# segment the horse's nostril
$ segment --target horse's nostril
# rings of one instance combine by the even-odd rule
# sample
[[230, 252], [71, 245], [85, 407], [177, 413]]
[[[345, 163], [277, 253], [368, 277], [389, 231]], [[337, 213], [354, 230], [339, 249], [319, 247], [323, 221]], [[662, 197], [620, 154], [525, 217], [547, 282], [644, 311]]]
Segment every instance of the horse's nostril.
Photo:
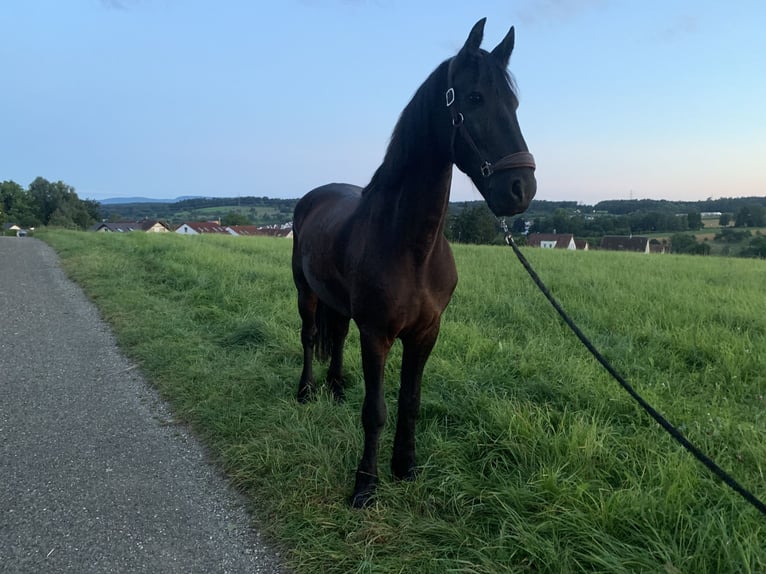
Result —
[[521, 179], [516, 179], [513, 183], [511, 193], [516, 201], [519, 203], [524, 203], [524, 185]]

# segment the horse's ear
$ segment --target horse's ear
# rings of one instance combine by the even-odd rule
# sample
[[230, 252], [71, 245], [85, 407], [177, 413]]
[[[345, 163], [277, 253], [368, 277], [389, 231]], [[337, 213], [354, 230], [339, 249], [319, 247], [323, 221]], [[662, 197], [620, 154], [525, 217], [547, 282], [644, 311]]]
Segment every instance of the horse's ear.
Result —
[[481, 18], [473, 27], [460, 53], [477, 53], [481, 45], [483, 37], [484, 27], [486, 22], [486, 18]]
[[508, 66], [509, 60], [514, 47], [515, 39], [515, 31], [513, 25], [504, 39], [493, 49], [492, 54], [502, 65], [504, 68]]

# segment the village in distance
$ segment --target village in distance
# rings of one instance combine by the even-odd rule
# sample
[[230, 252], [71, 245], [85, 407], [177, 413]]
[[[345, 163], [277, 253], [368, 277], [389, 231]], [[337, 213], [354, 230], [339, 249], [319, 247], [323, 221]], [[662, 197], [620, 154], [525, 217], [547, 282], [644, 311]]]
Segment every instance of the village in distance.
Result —
[[[650, 253], [678, 253], [766, 258], [766, 197], [708, 199], [694, 202], [639, 199], [602, 201], [594, 205], [579, 204], [575, 201], [533, 200], [530, 210], [507, 221], [517, 244], [574, 251], [601, 249]], [[292, 233], [292, 214], [297, 200], [250, 196], [224, 198], [184, 197], [173, 200], [152, 200], [140, 197], [98, 201], [80, 199], [72, 187], [60, 181], [52, 183], [39, 176], [26, 190], [11, 180], [0, 182], [0, 221], [5, 235], [25, 235], [35, 228], [51, 226], [102, 232], [155, 231], [192, 235], [215, 233], [244, 236], [264, 235], [289, 238]], [[453, 242], [480, 244], [504, 244], [502, 225], [482, 201], [450, 203], [445, 235]]]

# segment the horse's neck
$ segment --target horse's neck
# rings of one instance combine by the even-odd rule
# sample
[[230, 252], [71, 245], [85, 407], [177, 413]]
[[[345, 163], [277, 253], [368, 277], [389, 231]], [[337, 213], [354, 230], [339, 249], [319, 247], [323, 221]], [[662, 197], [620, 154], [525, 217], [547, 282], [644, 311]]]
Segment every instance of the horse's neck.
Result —
[[450, 142], [451, 117], [441, 101], [446, 87], [447, 63], [445, 61], [419, 89], [400, 117], [383, 161], [363, 194], [363, 204], [369, 202], [368, 214], [378, 233], [387, 235], [386, 239], [407, 250], [428, 254], [433, 247], [443, 240], [442, 235], [448, 206], [452, 169]]
[[447, 214], [452, 174], [452, 163], [445, 160], [435, 164], [423, 165], [420, 169], [409, 170], [396, 186], [378, 190], [364, 199], [371, 200], [368, 213], [376, 215], [371, 219], [379, 235], [384, 236], [389, 245], [393, 243], [402, 249], [416, 253], [421, 259], [426, 257], [442, 239]]
[[414, 244], [422, 247], [428, 245], [441, 238], [447, 215], [452, 175], [452, 164], [448, 163], [437, 170], [424, 174], [420, 178], [415, 177], [405, 182], [402, 188], [399, 201], [400, 207], [399, 227], [402, 234], [410, 239]]

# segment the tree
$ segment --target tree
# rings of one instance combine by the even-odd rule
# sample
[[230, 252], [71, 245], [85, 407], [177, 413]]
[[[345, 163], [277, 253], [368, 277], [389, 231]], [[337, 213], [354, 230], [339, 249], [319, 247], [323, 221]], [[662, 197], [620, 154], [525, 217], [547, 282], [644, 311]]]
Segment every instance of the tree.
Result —
[[81, 200], [77, 195], [74, 188], [61, 181], [51, 183], [42, 177], [38, 177], [30, 184], [25, 200], [34, 223], [26, 223], [18, 222], [22, 225], [55, 225], [64, 227], [85, 229], [91, 225], [100, 218], [100, 204], [92, 200]]
[[450, 231], [451, 239], [463, 243], [486, 244], [491, 244], [497, 236], [498, 231], [496, 219], [485, 205], [481, 205], [476, 207], [465, 208], [453, 220]]
[[685, 253], [687, 254], [695, 252], [697, 244], [695, 236], [681, 233], [677, 233], [672, 235], [670, 239], [672, 252], [675, 253]]
[[569, 217], [567, 213], [564, 209], [559, 208], [555, 210], [552, 219], [552, 224], [554, 233], [569, 233]]
[[742, 251], [742, 256], [749, 257], [766, 258], [766, 235], [759, 235], [751, 239], [747, 248]]
[[722, 213], [720, 217], [719, 218], [719, 226], [724, 227], [728, 226], [731, 222], [732, 216], [732, 214], [728, 213]]
[[766, 209], [757, 205], [747, 205], [740, 208], [735, 215], [735, 227], [761, 227], [766, 226]]
[[5, 221], [15, 223], [23, 227], [33, 227], [41, 224], [28, 193], [18, 184], [12, 181], [5, 181], [0, 184], [0, 211], [3, 212]]
[[225, 215], [221, 219], [221, 226], [251, 225], [252, 223], [250, 219], [246, 215], [233, 211], [231, 211]]
[[0, 211], [7, 214], [11, 212], [14, 208], [16, 203], [23, 199], [24, 189], [18, 184], [9, 180], [0, 183]]
[[510, 227], [511, 232], [517, 235], [526, 233], [527, 228], [527, 224], [525, 220], [520, 217], [516, 217], [513, 221]]
[[710, 245], [706, 242], [697, 242], [696, 237], [693, 235], [678, 233], [671, 236], [671, 249], [673, 253], [679, 253], [699, 255], [709, 255], [711, 250]]
[[738, 243], [746, 239], [751, 236], [751, 232], [747, 230], [737, 230], [724, 228], [714, 235], [714, 241], [719, 241], [729, 243]]
[[703, 228], [703, 223], [701, 215], [699, 212], [691, 212], [687, 214], [688, 228], [692, 230], [698, 230]]

